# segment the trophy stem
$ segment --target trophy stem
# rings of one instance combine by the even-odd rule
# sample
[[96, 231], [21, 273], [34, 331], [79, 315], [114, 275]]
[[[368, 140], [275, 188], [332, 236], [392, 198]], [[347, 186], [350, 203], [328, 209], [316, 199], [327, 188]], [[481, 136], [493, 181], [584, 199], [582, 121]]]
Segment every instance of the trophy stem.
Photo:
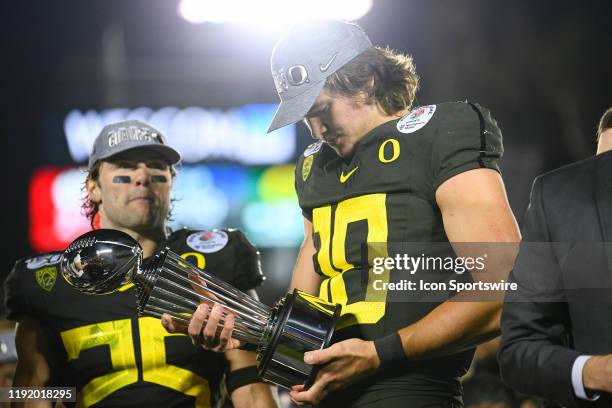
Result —
[[[189, 299], [180, 296], [170, 291], [158, 287], [154, 289], [149, 298], [149, 304], [153, 303], [162, 304], [160, 305], [166, 308], [163, 310], [172, 310], [191, 315], [194, 309], [198, 307], [199, 303]], [[242, 328], [248, 331], [249, 330], [258, 335], [262, 333], [261, 326], [252, 324], [239, 318], [235, 322], [236, 327]], [[185, 307], [180, 305], [175, 302], [169, 301], [168, 297], [178, 302], [188, 303], [190, 307]], [[156, 294], [160, 294], [164, 296], [163, 298], [157, 297]], [[223, 313], [222, 317], [224, 318], [229, 314]]]
[[[171, 251], [168, 251], [168, 258], [170, 265], [171, 264], [180, 270], [187, 268], [193, 275], [199, 278], [207, 284], [230, 294], [244, 303], [249, 305], [263, 316], [267, 316], [271, 312], [271, 308], [264, 304], [259, 302], [232, 286], [212, 275], [195, 267], [189, 263], [185, 263], [183, 259], [179, 257]], [[189, 281], [206, 290], [211, 291], [211, 287], [202, 285], [191, 280]], [[186, 279], [183, 275], [177, 274], [182, 278]]]
[[[154, 317], [161, 318], [162, 314], [166, 313], [172, 316], [176, 320], [180, 321], [181, 323], [188, 324], [189, 322], [189, 316], [163, 309], [152, 306], [148, 306], [147, 309], [147, 314]], [[238, 340], [253, 344], [257, 344], [260, 339], [252, 334], [247, 333], [239, 329], [234, 328], [232, 336]], [[220, 332], [223, 328], [223, 324], [219, 324], [217, 331]]]
[[[191, 295], [195, 296], [201, 300], [215, 304], [221, 304], [225, 309], [230, 311], [244, 319], [250, 320], [257, 325], [261, 325], [265, 324], [265, 321], [252, 316], [239, 308], [243, 305], [238, 304], [238, 308], [237, 308], [224, 304], [217, 299], [205, 296], [192, 289], [187, 288], [162, 276], [158, 277], [158, 282], [166, 284]], [[204, 286], [200, 286], [204, 289], [210, 292], [214, 295], [217, 295], [211, 290]], [[178, 277], [183, 280], [188, 280], [190, 279], [179, 276]], [[218, 297], [223, 300], [227, 300], [222, 295]], [[235, 304], [236, 302], [231, 301], [230, 303]]]

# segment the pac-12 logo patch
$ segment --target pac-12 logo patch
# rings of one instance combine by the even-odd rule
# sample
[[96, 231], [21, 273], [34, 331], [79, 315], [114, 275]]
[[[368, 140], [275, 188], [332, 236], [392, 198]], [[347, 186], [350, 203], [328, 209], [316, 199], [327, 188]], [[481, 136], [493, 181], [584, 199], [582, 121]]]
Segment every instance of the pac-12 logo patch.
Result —
[[49, 266], [37, 270], [35, 273], [36, 280], [41, 288], [47, 291], [51, 291], [56, 281], [57, 273], [57, 268], [54, 266]]
[[407, 133], [412, 133], [420, 129], [426, 125], [432, 117], [436, 109], [436, 105], [429, 105], [415, 108], [397, 122], [397, 130], [402, 133], [409, 134]]
[[311, 169], [314, 158], [314, 156], [310, 155], [304, 159], [302, 166], [302, 178], [304, 182], [305, 182], [310, 174]]
[[226, 246], [229, 240], [228, 234], [226, 232], [218, 230], [214, 230], [210, 231], [201, 231], [189, 235], [186, 241], [188, 245], [195, 250], [204, 253], [211, 253], [219, 251]]

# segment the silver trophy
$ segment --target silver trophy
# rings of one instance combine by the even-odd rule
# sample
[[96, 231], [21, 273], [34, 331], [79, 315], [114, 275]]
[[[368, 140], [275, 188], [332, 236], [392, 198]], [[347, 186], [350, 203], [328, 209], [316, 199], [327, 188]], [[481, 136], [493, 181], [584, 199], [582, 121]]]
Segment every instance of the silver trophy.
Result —
[[[61, 271], [66, 281], [80, 291], [91, 294], [108, 294], [129, 283], [134, 283], [137, 295], [136, 301], [139, 315], [159, 317], [165, 312], [178, 322], [187, 323], [197, 306], [203, 302], [209, 305], [220, 304], [225, 309], [224, 317], [231, 313], [235, 319], [233, 336], [257, 352], [259, 377], [286, 388], [303, 383], [307, 388], [314, 382], [318, 367], [305, 364], [302, 357], [305, 352], [328, 347], [342, 307], [327, 302], [298, 290], [283, 297], [270, 307], [252, 298], [238, 289], [207, 272], [197, 268], [167, 248], [161, 251], [142, 267], [142, 250], [137, 242], [127, 234], [116, 230], [101, 229], [85, 233], [71, 243], [61, 257]], [[218, 330], [224, 326], [222, 317]]]

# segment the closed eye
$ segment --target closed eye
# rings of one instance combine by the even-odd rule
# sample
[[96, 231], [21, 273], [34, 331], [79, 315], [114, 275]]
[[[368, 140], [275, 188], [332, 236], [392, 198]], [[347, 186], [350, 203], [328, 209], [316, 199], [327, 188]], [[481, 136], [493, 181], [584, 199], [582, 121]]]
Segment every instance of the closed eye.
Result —
[[306, 114], [305, 119], [310, 119], [316, 117], [318, 117], [327, 113], [330, 109], [330, 104], [328, 103], [320, 107], [314, 107]]

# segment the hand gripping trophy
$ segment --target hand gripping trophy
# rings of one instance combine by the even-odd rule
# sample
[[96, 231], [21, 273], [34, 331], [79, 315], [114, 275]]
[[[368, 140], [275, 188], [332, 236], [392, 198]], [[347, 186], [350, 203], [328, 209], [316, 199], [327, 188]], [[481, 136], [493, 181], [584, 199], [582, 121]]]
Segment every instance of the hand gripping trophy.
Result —
[[137, 242], [127, 234], [116, 230], [101, 229], [85, 233], [72, 242], [63, 253], [61, 263], [62, 274], [68, 283], [80, 291], [90, 294], [108, 294], [128, 283], [134, 283], [137, 289], [137, 306], [139, 315], [159, 317], [165, 312], [181, 323], [188, 322], [192, 314], [200, 303], [219, 304], [236, 319], [233, 336], [257, 351], [259, 377], [265, 380], [286, 388], [299, 384], [310, 386], [316, 377], [317, 367], [305, 364], [302, 357], [305, 352], [328, 347], [342, 307], [327, 302], [298, 290], [283, 297], [270, 307], [250, 297], [236, 288], [207, 272], [199, 269], [184, 260], [167, 248], [159, 252], [146, 266], [142, 268], [142, 250]]

